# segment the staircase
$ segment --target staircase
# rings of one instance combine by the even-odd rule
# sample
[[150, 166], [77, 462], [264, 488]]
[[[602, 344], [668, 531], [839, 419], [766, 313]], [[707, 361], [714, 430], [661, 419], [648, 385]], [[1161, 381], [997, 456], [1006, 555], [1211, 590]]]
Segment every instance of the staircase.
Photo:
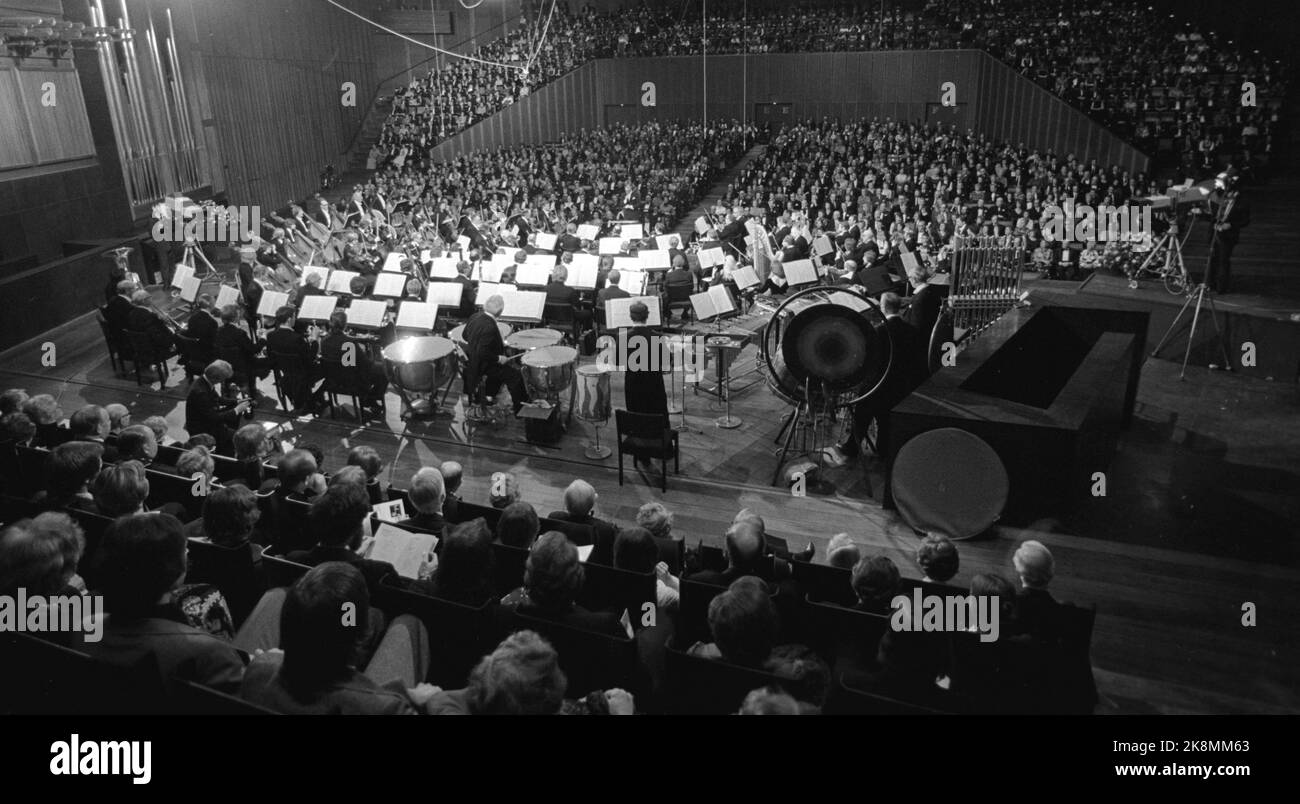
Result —
[[369, 151], [379, 138], [390, 112], [390, 103], [386, 102], [381, 103], [378, 97], [368, 110], [360, 131], [347, 156], [347, 161], [341, 168], [343, 172], [350, 172], [365, 169]]
[[760, 144], [753, 147], [719, 179], [703, 198], [678, 224], [675, 230], [684, 246], [694, 229], [694, 221], [715, 205], [726, 193], [727, 189], [750, 163], [765, 154], [767, 144]]

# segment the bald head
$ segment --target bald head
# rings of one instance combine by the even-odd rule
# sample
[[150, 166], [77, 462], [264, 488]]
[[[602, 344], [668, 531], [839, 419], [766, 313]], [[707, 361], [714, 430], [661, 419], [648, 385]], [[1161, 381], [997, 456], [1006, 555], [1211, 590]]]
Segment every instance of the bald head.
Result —
[[484, 310], [495, 318], [500, 315], [504, 308], [504, 301], [502, 296], [498, 295], [492, 295], [486, 301], [484, 305]]
[[764, 534], [761, 526], [751, 519], [734, 523], [726, 534], [726, 547], [730, 566], [734, 568], [747, 568], [753, 566], [762, 555], [764, 544]]
[[455, 493], [459, 488], [461, 484], [463, 476], [463, 469], [462, 465], [454, 461], [446, 461], [440, 465], [439, 470], [444, 480], [445, 491], [449, 494]]

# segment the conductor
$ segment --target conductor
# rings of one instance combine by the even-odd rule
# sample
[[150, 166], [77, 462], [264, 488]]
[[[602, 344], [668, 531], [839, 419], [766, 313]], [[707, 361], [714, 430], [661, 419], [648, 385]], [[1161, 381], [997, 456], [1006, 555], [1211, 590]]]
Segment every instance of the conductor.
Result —
[[517, 416], [521, 408], [529, 399], [521, 374], [505, 355], [505, 346], [496, 321], [505, 307], [501, 295], [493, 295], [487, 299], [483, 310], [474, 314], [466, 324], [464, 334], [467, 361], [464, 377], [464, 390], [472, 401], [480, 379], [485, 379], [485, 393], [489, 400], [494, 398], [504, 383], [510, 393], [513, 412]]
[[659, 338], [655, 330], [647, 326], [649, 308], [643, 302], [637, 301], [629, 305], [628, 312], [634, 326], [627, 331], [628, 354], [626, 359], [627, 365], [625, 380], [626, 410], [636, 413], [661, 414], [666, 418], [668, 414], [667, 399], [662, 375], [657, 357], [659, 349]]

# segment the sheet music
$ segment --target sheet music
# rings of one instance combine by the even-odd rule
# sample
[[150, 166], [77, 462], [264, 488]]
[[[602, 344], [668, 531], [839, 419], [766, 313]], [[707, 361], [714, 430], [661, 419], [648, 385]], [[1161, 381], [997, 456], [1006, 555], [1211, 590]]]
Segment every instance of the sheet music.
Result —
[[536, 233], [535, 243], [537, 248], [546, 251], [554, 251], [558, 243], [558, 236], [554, 234], [543, 232]]
[[644, 271], [638, 268], [619, 269], [620, 275], [619, 288], [635, 296], [645, 294], [648, 281], [648, 274]]
[[299, 315], [299, 319], [327, 321], [336, 309], [338, 299], [332, 296], [322, 295], [310, 295], [303, 300]]
[[545, 267], [548, 269], [553, 268], [557, 263], [557, 259], [555, 255], [549, 254], [531, 254], [526, 256], [525, 261], [525, 265]]
[[413, 329], [425, 331], [431, 331], [435, 328], [438, 304], [431, 302], [423, 302], [409, 300], [400, 302], [396, 324], [397, 328]]
[[226, 306], [233, 305], [237, 305], [239, 301], [239, 292], [237, 288], [227, 285], [222, 285], [219, 289], [215, 302], [215, 309], [219, 311]]
[[182, 280], [180, 286], [180, 298], [187, 302], [193, 303], [196, 299], [200, 289], [201, 281], [191, 273], [190, 276]]
[[372, 295], [384, 297], [401, 298], [405, 293], [405, 286], [408, 279], [407, 275], [403, 273], [382, 272], [377, 276]]
[[422, 264], [426, 264], [430, 263], [433, 258], [432, 255], [432, 251], [429, 249], [423, 249], [420, 253], [419, 260]]
[[695, 219], [694, 223], [695, 231], [701, 235], [705, 234], [709, 229], [709, 225], [707, 217], [702, 215]]
[[328, 281], [330, 269], [328, 267], [307, 265], [302, 267], [302, 274], [300, 278], [300, 285], [306, 285], [309, 277], [314, 274], [320, 277], [320, 286], [323, 290], [326, 286]]
[[644, 239], [644, 224], [636, 223], [634, 224], [622, 224], [620, 232], [620, 237], [625, 240], [635, 240]]
[[616, 237], [603, 237], [599, 239], [598, 250], [600, 255], [617, 255], [621, 253], [622, 249], [623, 239]]
[[330, 275], [326, 290], [330, 292], [352, 295], [351, 293], [350, 284], [353, 279], [361, 275], [357, 272], [342, 270], [334, 270]]
[[721, 247], [711, 247], [713, 248], [702, 249], [698, 254], [700, 266], [706, 268], [721, 265], [725, 262], [725, 253]]
[[915, 273], [919, 268], [919, 264], [915, 253], [904, 250], [900, 252], [901, 262], [908, 273]]
[[[680, 247], [680, 237], [675, 234], [658, 235], [654, 239], [658, 249], [666, 251], [676, 247]], [[674, 247], [674, 241], [678, 244]]]
[[725, 285], [720, 284], [711, 286], [706, 291], [712, 301], [715, 310], [720, 315], [736, 311], [735, 303], [730, 291]]
[[647, 326], [655, 327], [662, 326], [662, 318], [659, 296], [633, 296], [625, 298], [615, 298], [606, 300], [606, 325], [608, 329], [630, 328], [638, 325], [631, 321], [630, 308], [633, 303], [639, 301], [645, 304], [648, 309]]
[[346, 309], [347, 323], [351, 326], [378, 329], [383, 325], [383, 319], [387, 309], [387, 302], [364, 299], [354, 299]]
[[461, 303], [463, 284], [456, 282], [432, 282], [428, 285], [426, 303], [438, 307], [459, 308]]
[[259, 302], [257, 313], [260, 316], [274, 317], [277, 311], [280, 307], [288, 305], [288, 294], [284, 292], [264, 290]]
[[736, 284], [739, 290], [747, 290], [758, 285], [760, 281], [754, 269], [750, 266], [743, 266], [738, 268], [733, 272], [732, 277]]
[[454, 257], [435, 257], [430, 262], [429, 274], [431, 278], [440, 279], [453, 279], [458, 275], [457, 267], [459, 260]]
[[645, 250], [639, 252], [638, 256], [641, 261], [643, 269], [653, 269], [657, 268], [666, 269], [671, 267], [671, 253], [665, 250]]
[[399, 575], [412, 579], [418, 578], [419, 570], [438, 543], [438, 538], [432, 534], [418, 533], [403, 530], [383, 521], [376, 530], [368, 558], [377, 561], [386, 562], [392, 565]]
[[598, 274], [597, 260], [592, 256], [590, 261], [579, 262], [575, 254], [575, 258], [567, 267], [567, 273], [565, 281], [565, 285], [572, 288], [583, 290], [594, 290]]
[[820, 276], [812, 260], [807, 259], [792, 261], [783, 265], [786, 279], [791, 285], [814, 284], [820, 280]]
[[481, 264], [481, 281], [494, 284], [500, 282], [502, 274], [505, 268], [514, 265], [513, 260], [507, 260], [504, 262], [497, 262], [495, 256], [491, 262]]
[[591, 241], [599, 239], [600, 227], [593, 224], [584, 224], [577, 227], [576, 235], [580, 240]]
[[501, 317], [537, 322], [540, 322], [543, 316], [546, 297], [546, 293], [531, 291], [517, 291], [503, 295], [505, 303]]
[[462, 251], [468, 251], [472, 242], [468, 236], [462, 235], [458, 236], [456, 241]]
[[174, 266], [174, 271], [170, 287], [182, 288], [187, 280], [194, 277], [195, 269], [187, 264], [179, 263]]
[[382, 267], [382, 271], [391, 272], [400, 272], [403, 270], [401, 264], [402, 260], [405, 259], [405, 254], [398, 252], [389, 252], [386, 256]]
[[828, 236], [823, 234], [814, 240], [811, 246], [811, 250], [814, 255], [820, 257], [833, 252], [834, 248]]
[[493, 257], [495, 258], [501, 256], [508, 258], [508, 262], [513, 263], [516, 253], [520, 252], [521, 248], [506, 246], [499, 246], [494, 253]]
[[552, 270], [550, 266], [544, 266], [525, 263], [517, 268], [515, 280], [517, 286], [525, 286], [544, 287], [550, 280]]

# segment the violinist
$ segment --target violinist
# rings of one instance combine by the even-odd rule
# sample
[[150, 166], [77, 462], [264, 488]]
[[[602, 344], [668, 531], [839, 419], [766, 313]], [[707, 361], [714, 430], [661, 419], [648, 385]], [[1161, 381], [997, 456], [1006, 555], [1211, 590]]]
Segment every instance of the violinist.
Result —
[[149, 292], [142, 289], [136, 289], [131, 296], [132, 308], [126, 318], [126, 330], [145, 333], [153, 346], [169, 354], [175, 354], [175, 341], [172, 322], [164, 317], [153, 307]]
[[215, 337], [219, 327], [218, 320], [213, 314], [213, 300], [210, 294], [203, 293], [199, 295], [195, 303], [195, 308], [189, 317], [183, 333], [186, 337], [192, 338], [198, 342], [201, 359], [205, 365], [213, 359]]
[[222, 324], [218, 329], [214, 338], [214, 351], [217, 356], [232, 367], [236, 382], [247, 385], [250, 395], [255, 395], [255, 380], [265, 378], [270, 372], [269, 360], [256, 354], [264, 345], [262, 341], [255, 342], [240, 325], [240, 311], [235, 305], [226, 305], [220, 312]]

